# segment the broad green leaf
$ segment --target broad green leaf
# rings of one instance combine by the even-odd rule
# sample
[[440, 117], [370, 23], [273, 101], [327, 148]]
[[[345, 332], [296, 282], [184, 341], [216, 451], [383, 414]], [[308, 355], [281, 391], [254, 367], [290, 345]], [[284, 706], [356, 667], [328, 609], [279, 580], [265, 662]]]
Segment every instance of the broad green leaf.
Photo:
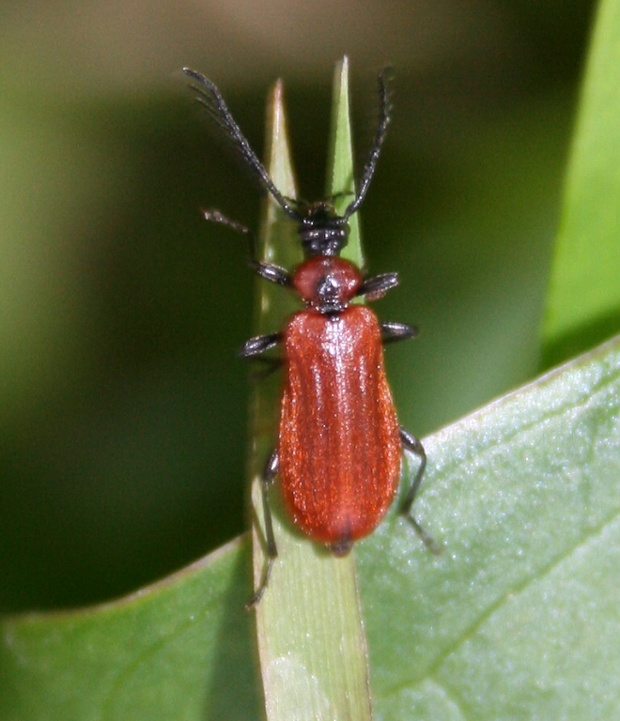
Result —
[[615, 719], [620, 705], [620, 522], [620, 340], [620, 336], [594, 351], [495, 402], [425, 440], [430, 465], [415, 513], [445, 547], [438, 557], [419, 551], [406, 523], [399, 519], [383, 524], [370, 542], [360, 544], [358, 554], [376, 705], [380, 719], [591, 719]]
[[0, 718], [4, 721], [96, 721], [107, 719], [186, 721], [219, 717], [232, 721], [260, 717], [260, 698], [252, 667], [253, 651], [251, 618], [242, 609], [249, 567], [248, 544], [235, 542], [165, 580], [117, 602], [78, 611], [26, 616], [4, 620], [1, 627], [0, 666]]
[[544, 333], [547, 363], [553, 363], [583, 350], [620, 329], [620, 284], [617, 279], [620, 268], [620, 105], [620, 0], [603, 0], [600, 4], [583, 87], [578, 121], [566, 183], [562, 217], [555, 253]]
[[[357, 547], [365, 625], [368, 634], [375, 715], [380, 721], [475, 718], [484, 721], [546, 719], [615, 721], [620, 703], [620, 523], [620, 336], [424, 440], [430, 465], [415, 509], [419, 518], [445, 547], [438, 557], [425, 551], [407, 523], [393, 515]], [[94, 719], [190, 721], [261, 718], [255, 682], [251, 618], [241, 610], [248, 591], [249, 561], [245, 546], [234, 543], [188, 569], [119, 602], [81, 611], [6, 619], [0, 625], [0, 717], [5, 721], [87, 721]]]

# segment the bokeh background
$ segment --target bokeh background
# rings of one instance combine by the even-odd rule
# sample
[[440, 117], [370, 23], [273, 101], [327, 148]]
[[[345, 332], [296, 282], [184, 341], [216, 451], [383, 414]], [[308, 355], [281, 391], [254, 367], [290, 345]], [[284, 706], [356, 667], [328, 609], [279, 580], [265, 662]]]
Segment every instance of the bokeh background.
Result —
[[258, 190], [193, 101], [179, 68], [189, 64], [217, 82], [254, 146], [262, 149], [264, 98], [276, 76], [285, 80], [295, 161], [304, 198], [321, 197], [333, 65], [345, 53], [350, 56], [358, 154], [362, 163], [376, 115], [376, 73], [387, 61], [395, 67], [394, 123], [361, 219], [368, 263], [373, 273], [399, 269], [402, 286], [375, 306], [381, 317], [418, 324], [421, 338], [389, 349], [388, 365], [402, 422], [418, 435], [428, 433], [535, 375], [540, 369], [538, 334], [565, 169], [594, 6], [590, 0], [468, 0], [407, 0], [167, 2], [64, 0], [1, 1], [0, 12], [0, 610], [72, 606], [111, 598], [169, 573], [244, 531], [247, 368], [234, 352], [252, 332], [252, 278], [242, 240], [201, 220], [200, 207], [214, 207], [255, 226], [260, 204]]

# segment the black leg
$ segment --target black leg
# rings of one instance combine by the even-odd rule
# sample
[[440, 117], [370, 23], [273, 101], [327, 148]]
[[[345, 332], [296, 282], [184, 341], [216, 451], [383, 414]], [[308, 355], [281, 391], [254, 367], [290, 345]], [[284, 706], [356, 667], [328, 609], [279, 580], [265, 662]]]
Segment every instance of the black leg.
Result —
[[404, 452], [415, 456], [419, 459], [419, 466], [412, 483], [403, 501], [399, 510], [402, 515], [406, 517], [426, 547], [434, 553], [438, 553], [440, 548], [433, 538], [428, 534], [411, 513], [412, 507], [418, 490], [424, 474], [427, 459], [424, 448], [420, 440], [401, 427], [400, 432], [401, 439]]
[[269, 499], [269, 489], [272, 484], [274, 479], [278, 472], [279, 460], [277, 450], [274, 450], [268, 460], [261, 479], [262, 500], [264, 521], [266, 550], [267, 559], [263, 571], [260, 583], [250, 600], [245, 605], [245, 610], [250, 610], [256, 606], [260, 601], [269, 583], [272, 569], [278, 554], [273, 527], [272, 517]]
[[357, 296], [366, 296], [369, 301], [377, 300], [385, 295], [387, 291], [397, 286], [399, 282], [397, 272], [391, 272], [369, 277], [364, 280], [356, 293]]
[[383, 344], [386, 344], [415, 337], [417, 335], [418, 331], [416, 327], [401, 323], [395, 322], [380, 322]]
[[282, 335], [280, 332], [252, 337], [243, 345], [239, 352], [240, 356], [248, 358], [258, 355], [274, 347], [282, 341]]
[[291, 286], [291, 276], [285, 269], [280, 266], [262, 261], [253, 261], [252, 265], [255, 271], [264, 279], [282, 286]]
[[206, 220], [222, 225], [242, 235], [245, 235], [248, 241], [249, 256], [252, 262], [255, 256], [255, 237], [251, 230], [246, 226], [238, 222], [231, 219], [216, 209], [203, 210], [203, 214]]
[[203, 214], [206, 220], [222, 225], [240, 234], [244, 235], [248, 238], [250, 259], [251, 264], [256, 273], [266, 280], [284, 286], [291, 286], [291, 277], [286, 269], [274, 264], [256, 260], [256, 242], [255, 237], [251, 230], [246, 226], [229, 218], [218, 210], [215, 209], [203, 210]]

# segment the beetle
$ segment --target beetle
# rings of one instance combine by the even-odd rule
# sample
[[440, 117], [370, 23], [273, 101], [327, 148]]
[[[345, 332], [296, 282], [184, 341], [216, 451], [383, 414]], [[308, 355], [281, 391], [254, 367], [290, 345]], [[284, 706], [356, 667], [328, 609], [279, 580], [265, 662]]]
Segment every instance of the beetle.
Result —
[[[251, 338], [241, 347], [240, 356], [254, 358], [281, 345], [284, 376], [277, 446], [268, 459], [261, 481], [268, 558], [260, 584], [247, 606], [256, 606], [267, 588], [277, 551], [272, 522], [268, 490], [278, 475], [284, 503], [297, 527], [312, 540], [326, 545], [337, 556], [347, 555], [356, 541], [372, 533], [393, 501], [398, 486], [403, 452], [419, 458], [418, 469], [399, 509], [430, 549], [434, 543], [410, 512], [426, 467], [426, 455], [422, 442], [399, 425], [384, 366], [383, 344], [415, 337], [417, 328], [403, 323], [381, 322], [369, 307], [350, 303], [356, 296], [375, 300], [399, 284], [397, 272], [366, 277], [355, 264], [339, 256], [348, 241], [349, 219], [362, 205], [374, 174], [390, 120], [386, 67], [379, 75], [380, 112], [378, 125], [357, 193], [341, 215], [336, 212], [332, 199], [309, 203], [285, 197], [278, 189], [233, 118], [218, 88], [201, 73], [184, 67], [201, 104], [235, 146], [260, 183], [295, 224], [305, 259], [292, 271], [252, 257], [252, 267], [261, 278], [295, 291], [305, 306], [290, 317], [283, 330]], [[249, 229], [216, 211], [205, 211], [205, 218], [251, 236]]]

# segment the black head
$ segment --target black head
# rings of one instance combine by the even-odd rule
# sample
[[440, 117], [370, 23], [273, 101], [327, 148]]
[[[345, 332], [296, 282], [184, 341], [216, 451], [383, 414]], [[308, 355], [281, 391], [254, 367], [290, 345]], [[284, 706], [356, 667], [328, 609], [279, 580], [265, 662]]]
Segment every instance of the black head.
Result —
[[328, 256], [337, 256], [346, 245], [348, 241], [349, 225], [346, 218], [337, 214], [332, 204], [327, 201], [320, 201], [300, 207], [298, 232], [305, 258], [321, 255]]

